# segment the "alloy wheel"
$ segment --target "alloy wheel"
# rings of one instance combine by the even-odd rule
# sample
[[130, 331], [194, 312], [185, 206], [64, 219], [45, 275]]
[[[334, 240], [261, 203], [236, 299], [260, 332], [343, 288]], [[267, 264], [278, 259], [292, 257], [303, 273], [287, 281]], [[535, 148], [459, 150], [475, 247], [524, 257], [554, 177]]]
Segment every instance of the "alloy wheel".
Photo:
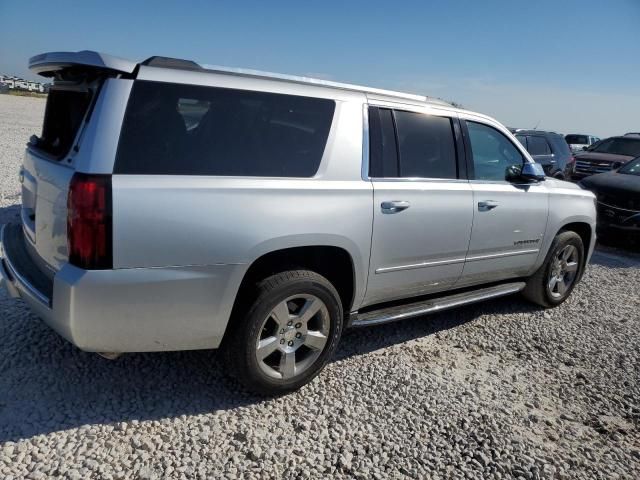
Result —
[[324, 302], [314, 295], [304, 294], [298, 294], [287, 298], [276, 305], [263, 322], [256, 344], [255, 354], [260, 368], [269, 377], [286, 380], [297, 376], [303, 373], [312, 366], [322, 353], [327, 343], [330, 332], [331, 321], [328, 309]]
[[562, 298], [574, 283], [577, 276], [579, 264], [579, 250], [573, 245], [566, 245], [553, 258], [551, 265], [547, 287], [551, 296], [556, 299]]

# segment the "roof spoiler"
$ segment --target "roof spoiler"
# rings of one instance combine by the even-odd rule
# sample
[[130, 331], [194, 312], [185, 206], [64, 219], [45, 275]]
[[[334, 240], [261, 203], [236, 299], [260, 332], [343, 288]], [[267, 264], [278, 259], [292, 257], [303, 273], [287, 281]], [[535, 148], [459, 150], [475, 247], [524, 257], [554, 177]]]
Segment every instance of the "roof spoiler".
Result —
[[72, 67], [89, 67], [93, 69], [104, 70], [116, 73], [127, 74], [132, 74], [137, 66], [136, 62], [93, 51], [84, 50], [76, 52], [49, 52], [31, 57], [29, 61], [29, 69], [33, 72], [45, 77], [50, 77], [55, 76], [56, 72]]

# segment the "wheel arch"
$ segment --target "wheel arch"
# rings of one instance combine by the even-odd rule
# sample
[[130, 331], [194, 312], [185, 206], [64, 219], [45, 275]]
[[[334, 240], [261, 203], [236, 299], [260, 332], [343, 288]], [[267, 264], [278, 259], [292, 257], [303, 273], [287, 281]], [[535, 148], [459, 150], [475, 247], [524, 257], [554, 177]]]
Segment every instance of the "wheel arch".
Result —
[[593, 234], [591, 224], [584, 222], [572, 222], [562, 226], [558, 231], [556, 235], [564, 231], [572, 231], [576, 233], [580, 236], [584, 246], [585, 250], [585, 259], [586, 259], [588, 250], [589, 250]]
[[577, 281], [580, 281], [584, 273], [591, 254], [591, 243], [595, 233], [594, 233], [591, 225], [587, 222], [575, 221], [564, 225], [559, 229], [556, 235], [560, 234], [561, 232], [570, 231], [574, 232], [579, 235], [582, 241], [584, 249], [584, 253], [583, 264], [580, 269], [580, 274]]
[[320, 244], [288, 247], [268, 251], [259, 256], [250, 264], [243, 277], [234, 302], [231, 318], [238, 314], [247, 303], [252, 293], [252, 287], [260, 280], [269, 276], [289, 270], [307, 269], [315, 272], [323, 276], [333, 284], [339, 294], [345, 314], [349, 314], [358, 294], [358, 278], [356, 261], [348, 250], [340, 246]]

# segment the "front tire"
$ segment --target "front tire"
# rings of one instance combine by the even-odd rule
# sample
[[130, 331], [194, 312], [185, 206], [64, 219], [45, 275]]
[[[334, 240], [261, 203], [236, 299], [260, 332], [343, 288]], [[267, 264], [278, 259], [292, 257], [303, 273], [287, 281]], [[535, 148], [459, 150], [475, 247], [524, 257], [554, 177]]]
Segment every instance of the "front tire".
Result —
[[343, 312], [339, 294], [328, 280], [315, 272], [304, 270], [283, 272], [266, 278], [257, 284], [252, 303], [242, 318], [237, 318], [231, 326], [232, 330], [223, 347], [226, 363], [230, 373], [248, 389], [263, 395], [282, 394], [299, 388], [313, 379], [323, 368], [333, 355], [339, 341], [343, 326]]
[[522, 293], [524, 297], [533, 302], [547, 308], [554, 307], [564, 302], [569, 296], [582, 275], [584, 268], [584, 262], [585, 256], [583, 243], [581, 237], [573, 231], [562, 231], [554, 238], [544, 263], [533, 276], [528, 279], [527, 284]]

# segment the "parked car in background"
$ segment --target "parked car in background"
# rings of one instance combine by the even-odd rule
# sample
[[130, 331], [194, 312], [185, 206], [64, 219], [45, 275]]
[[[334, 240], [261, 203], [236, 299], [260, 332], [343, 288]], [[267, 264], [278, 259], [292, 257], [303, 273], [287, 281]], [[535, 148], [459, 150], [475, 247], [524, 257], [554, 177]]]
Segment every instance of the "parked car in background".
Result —
[[581, 277], [595, 245], [595, 197], [576, 185], [549, 178], [506, 128], [488, 116], [463, 110], [427, 97], [319, 80], [218, 67], [210, 69], [191, 61], [154, 57], [139, 63], [87, 51], [42, 54], [30, 59], [30, 69], [55, 80], [47, 101], [42, 135], [28, 142], [21, 171], [22, 201], [20, 222], [1, 227], [0, 276], [11, 296], [20, 297], [56, 331], [83, 350], [110, 353], [221, 348], [227, 369], [252, 390], [268, 394], [290, 391], [310, 381], [332, 357], [344, 328], [386, 323], [517, 292], [545, 308], [564, 303]]
[[620, 136], [612, 137], [602, 140], [585, 151], [575, 154], [575, 161], [570, 175], [572, 180], [579, 180], [585, 177], [595, 174], [608, 172], [618, 168], [634, 158], [640, 156], [640, 137], [631, 136]]
[[520, 129], [511, 129], [518, 140], [527, 150], [535, 161], [541, 164], [547, 176], [563, 180], [569, 178], [570, 168], [573, 161], [573, 157], [568, 145], [562, 136], [554, 132]]
[[618, 169], [605, 173], [595, 175], [585, 178], [579, 182], [580, 186], [593, 192], [597, 198], [598, 215], [597, 222], [600, 235], [616, 232], [631, 233], [636, 235], [640, 234], [640, 158], [636, 158]]
[[572, 152], [577, 152], [582, 151], [586, 149], [600, 140], [600, 138], [591, 135], [577, 134], [569, 134], [564, 137], [566, 142], [569, 146]]
[[640, 137], [640, 132], [629, 132], [624, 134], [625, 137]]

